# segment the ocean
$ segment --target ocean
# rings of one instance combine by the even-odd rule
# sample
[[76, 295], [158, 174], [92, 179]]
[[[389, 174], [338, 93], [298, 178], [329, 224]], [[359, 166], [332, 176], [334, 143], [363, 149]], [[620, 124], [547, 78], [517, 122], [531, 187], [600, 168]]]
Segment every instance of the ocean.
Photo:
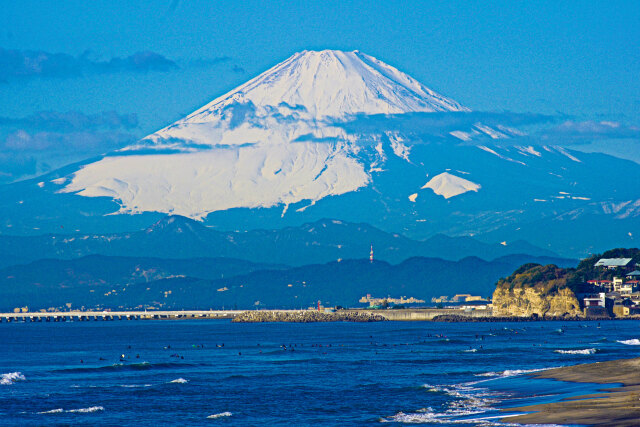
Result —
[[409, 322], [292, 324], [288, 323], [238, 324], [225, 320], [150, 321], [0, 323], [0, 425], [90, 425], [94, 426], [221, 425], [377, 425], [383, 423], [436, 423], [444, 425], [498, 425], [498, 409], [558, 400], [567, 396], [589, 393], [603, 386], [534, 379], [523, 374], [553, 367], [640, 356], [640, 321], [455, 323]]

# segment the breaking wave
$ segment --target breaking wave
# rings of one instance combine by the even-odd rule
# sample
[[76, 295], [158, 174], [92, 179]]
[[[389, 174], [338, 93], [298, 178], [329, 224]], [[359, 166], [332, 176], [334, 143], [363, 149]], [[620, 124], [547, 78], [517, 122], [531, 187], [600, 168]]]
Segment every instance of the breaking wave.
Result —
[[104, 411], [104, 407], [100, 406], [94, 406], [86, 408], [73, 409], [65, 411], [65, 412], [76, 413], [91, 413], [100, 411]]
[[591, 348], [587, 349], [567, 350], [560, 350], [562, 349], [554, 350], [554, 352], [562, 354], [584, 355], [588, 355], [595, 354], [598, 350], [594, 348]]
[[10, 373], [1, 374], [0, 377], [0, 385], [9, 385], [13, 384], [18, 381], [25, 381], [26, 379], [24, 375], [20, 372], [12, 372]]
[[491, 372], [487, 372], [483, 373], [475, 374], [475, 376], [482, 377], [499, 377], [503, 378], [537, 372], [549, 369], [554, 369], [552, 368], [541, 368], [539, 369], [528, 369], [520, 370], [518, 369], [501, 371]]
[[207, 419], [216, 419], [220, 418], [229, 417], [233, 415], [231, 412], [226, 411], [224, 412], [223, 412], [207, 416]]
[[91, 413], [95, 412], [104, 411], [104, 406], [93, 406], [91, 407], [65, 410], [61, 408], [54, 409], [45, 411], [37, 412], [39, 414], [45, 414], [68, 413]]
[[168, 382], [171, 383], [177, 383], [181, 384], [188, 383], [189, 381], [183, 378], [178, 378]]
[[36, 412], [39, 414], [49, 414], [60, 413], [64, 412], [64, 409], [60, 408], [56, 408], [58, 409], [54, 409], [46, 411]]
[[617, 340], [617, 342], [622, 344], [629, 345], [640, 345], [640, 339], [630, 339], [628, 340]]
[[454, 398], [452, 401], [448, 402], [446, 408], [439, 412], [431, 407], [423, 408], [413, 413], [408, 413], [400, 412], [390, 417], [380, 419], [381, 422], [412, 423], [439, 423], [443, 424], [458, 423], [469, 423], [475, 421], [480, 421], [482, 418], [475, 420], [471, 420], [461, 417], [467, 417], [473, 415], [481, 415], [485, 417], [494, 412], [499, 411], [493, 406], [509, 396], [504, 393], [491, 391], [487, 389], [474, 387], [468, 384], [462, 384], [441, 386], [425, 384], [423, 387], [432, 392], [445, 394]]

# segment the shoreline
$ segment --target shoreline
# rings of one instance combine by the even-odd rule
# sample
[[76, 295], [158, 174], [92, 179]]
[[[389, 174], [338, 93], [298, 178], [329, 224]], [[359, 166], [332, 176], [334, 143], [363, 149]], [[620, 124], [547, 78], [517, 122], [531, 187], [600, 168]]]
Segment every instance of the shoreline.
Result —
[[574, 424], [594, 426], [637, 426], [640, 419], [640, 358], [634, 358], [584, 364], [551, 369], [529, 374], [533, 378], [553, 379], [566, 382], [602, 384], [601, 393], [570, 397], [557, 402], [512, 408], [503, 409], [504, 412], [528, 412], [520, 415], [505, 415], [502, 421], [523, 424]]

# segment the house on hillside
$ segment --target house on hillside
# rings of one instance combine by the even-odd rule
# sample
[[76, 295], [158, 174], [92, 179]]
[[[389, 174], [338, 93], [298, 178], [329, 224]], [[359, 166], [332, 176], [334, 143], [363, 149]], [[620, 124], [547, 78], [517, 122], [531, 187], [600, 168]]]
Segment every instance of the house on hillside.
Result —
[[600, 291], [607, 292], [612, 292], [613, 290], [613, 282], [610, 280], [588, 280], [587, 283], [593, 287], [600, 290]]
[[637, 281], [633, 282], [634, 281], [627, 281], [620, 286], [619, 291], [622, 295], [626, 295], [627, 296], [638, 291], [638, 286]]
[[622, 289], [627, 288], [631, 291], [627, 293], [634, 293], [638, 292], [639, 289], [640, 291], [640, 281], [636, 280], [631, 280], [624, 282]]
[[635, 268], [635, 263], [632, 262], [632, 258], [602, 258], [595, 263], [594, 267], [602, 267], [608, 269], [616, 269], [620, 268], [630, 272], [632, 270]]
[[614, 301], [613, 312], [616, 317], [622, 317], [636, 314], [640, 311], [639, 307], [634, 305], [630, 298], [624, 298], [622, 299], [617, 299]]
[[603, 317], [612, 316], [613, 314], [614, 299], [607, 296], [605, 292], [602, 292], [597, 294], [588, 295], [583, 299], [584, 305], [584, 310], [585, 316], [590, 317]]
[[616, 292], [620, 292], [621, 294], [621, 288], [623, 285], [623, 279], [620, 277], [614, 277], [613, 280], [613, 291]]
[[640, 292], [635, 292], [629, 295], [628, 294], [629, 299], [635, 304], [633, 305], [640, 305]]
[[628, 280], [636, 280], [634, 281], [640, 280], [640, 272], [639, 270], [635, 270], [631, 272], [625, 275]]

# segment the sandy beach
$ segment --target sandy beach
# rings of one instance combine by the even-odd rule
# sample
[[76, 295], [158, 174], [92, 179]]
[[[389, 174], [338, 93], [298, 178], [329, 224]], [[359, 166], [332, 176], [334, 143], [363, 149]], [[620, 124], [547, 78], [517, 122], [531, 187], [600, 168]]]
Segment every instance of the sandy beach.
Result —
[[569, 398], [559, 402], [515, 408], [508, 410], [513, 411], [532, 412], [528, 414], [505, 418], [504, 421], [526, 424], [574, 424], [598, 426], [638, 426], [640, 422], [640, 358], [635, 358], [557, 368], [530, 375], [536, 378], [556, 379], [561, 381], [606, 384], [610, 386], [602, 388], [602, 393]]

